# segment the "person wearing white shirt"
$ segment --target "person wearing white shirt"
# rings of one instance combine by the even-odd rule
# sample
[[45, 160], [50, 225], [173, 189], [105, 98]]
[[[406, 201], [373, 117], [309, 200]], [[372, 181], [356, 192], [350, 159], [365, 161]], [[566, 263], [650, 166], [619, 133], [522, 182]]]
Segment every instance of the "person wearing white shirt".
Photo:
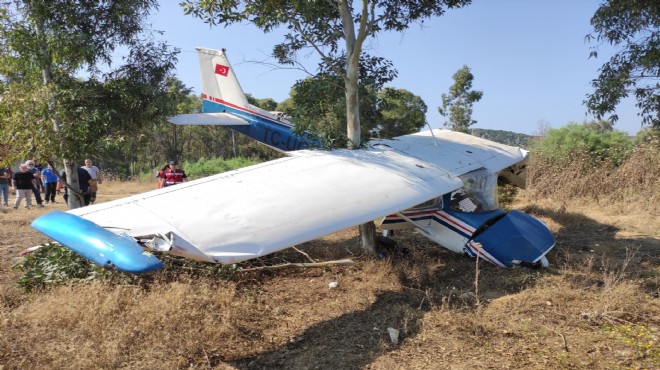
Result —
[[85, 159], [85, 166], [81, 167], [89, 173], [92, 179], [90, 182], [90, 189], [89, 187], [90, 195], [90, 203], [92, 204], [95, 202], [98, 189], [98, 184], [102, 183], [102, 176], [101, 172], [98, 167], [94, 166], [91, 159]]

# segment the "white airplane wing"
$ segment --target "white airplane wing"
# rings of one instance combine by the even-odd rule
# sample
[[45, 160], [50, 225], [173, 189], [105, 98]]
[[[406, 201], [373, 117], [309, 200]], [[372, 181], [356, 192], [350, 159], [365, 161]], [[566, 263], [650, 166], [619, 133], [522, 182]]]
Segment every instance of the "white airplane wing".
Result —
[[109, 202], [76, 209], [70, 212], [116, 233], [125, 233], [136, 239], [147, 239], [161, 234], [174, 251], [194, 259], [224, 263], [233, 263], [257, 257], [355, 225], [361, 224], [408, 208], [462, 186], [461, 181], [433, 165], [398, 153], [392, 150], [339, 150], [335, 151], [301, 151], [292, 153], [289, 157]]
[[443, 129], [435, 129], [414, 134], [383, 140], [370, 140], [370, 145], [374, 147], [389, 147], [403, 154], [425, 161], [429, 162], [453, 175], [458, 176], [479, 168], [485, 168], [504, 177], [510, 182], [521, 188], [525, 188], [526, 176], [526, 165], [529, 152], [523, 149], [502, 144], [470, 135]]

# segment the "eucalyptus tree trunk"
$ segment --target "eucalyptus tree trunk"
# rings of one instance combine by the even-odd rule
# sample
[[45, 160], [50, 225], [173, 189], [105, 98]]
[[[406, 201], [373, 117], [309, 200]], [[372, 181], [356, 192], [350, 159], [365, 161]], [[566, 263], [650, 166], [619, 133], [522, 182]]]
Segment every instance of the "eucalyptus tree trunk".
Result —
[[[64, 158], [63, 163], [66, 176], [66, 182], [65, 186], [70, 190], [68, 192], [69, 196], [67, 201], [68, 209], [80, 208], [84, 203], [82, 196], [79, 191], [79, 182], [76, 162]], [[39, 55], [44, 85], [48, 87], [52, 84], [53, 80], [51, 57], [48, 48], [45, 35], [43, 31], [43, 26], [41, 22], [37, 21], [35, 27], [39, 42]], [[53, 118], [53, 129], [56, 134], [61, 133], [61, 124], [57, 118]], [[49, 103], [49, 109], [53, 114], [50, 116], [56, 117], [54, 110], [55, 110], [53, 103]]]
[[[361, 139], [359, 109], [359, 62], [362, 43], [365, 39], [367, 30], [365, 26], [366, 14], [367, 0], [362, 0], [363, 8], [363, 18], [361, 22], [358, 36], [356, 39], [355, 29], [353, 21], [351, 9], [348, 3], [349, 0], [340, 0], [338, 3], [339, 12], [341, 16], [347, 53], [346, 68], [346, 75], [344, 76], [346, 103], [347, 128], [348, 146], [349, 149], [358, 149], [361, 144]], [[359, 226], [359, 228], [363, 249], [370, 254], [375, 255], [377, 242], [375, 225], [372, 221]]]

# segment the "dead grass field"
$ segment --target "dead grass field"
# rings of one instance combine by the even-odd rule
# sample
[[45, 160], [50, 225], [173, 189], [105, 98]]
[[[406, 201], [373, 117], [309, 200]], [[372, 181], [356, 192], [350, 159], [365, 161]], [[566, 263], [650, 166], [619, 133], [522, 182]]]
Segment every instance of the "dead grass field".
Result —
[[[0, 369], [461, 369], [660, 369], [660, 273], [660, 220], [657, 212], [619, 203], [595, 205], [587, 201], [558, 203], [545, 199], [530, 201], [522, 193], [514, 206], [547, 221], [558, 241], [549, 258], [551, 266], [548, 270], [502, 269], [483, 263], [479, 265], [478, 292], [475, 288], [475, 261], [439, 248], [414, 232], [397, 234], [400, 249], [383, 259], [368, 259], [361, 255], [356, 229], [347, 230], [298, 246], [316, 260], [353, 258], [355, 266], [238, 273], [227, 279], [213, 279], [175, 271], [157, 271], [147, 283], [88, 283], [58, 287], [25, 295], [16, 284], [18, 273], [11, 270], [21, 249], [48, 241], [28, 226], [35, 217], [51, 209], [64, 209], [63, 204], [28, 210], [0, 209]], [[129, 183], [107, 183], [100, 186], [99, 202], [148, 190], [153, 184]], [[304, 255], [288, 249], [272, 257], [275, 261], [306, 262]], [[399, 344], [392, 344], [387, 333], [388, 326], [400, 330]], [[338, 281], [338, 288], [329, 289], [328, 282]]]

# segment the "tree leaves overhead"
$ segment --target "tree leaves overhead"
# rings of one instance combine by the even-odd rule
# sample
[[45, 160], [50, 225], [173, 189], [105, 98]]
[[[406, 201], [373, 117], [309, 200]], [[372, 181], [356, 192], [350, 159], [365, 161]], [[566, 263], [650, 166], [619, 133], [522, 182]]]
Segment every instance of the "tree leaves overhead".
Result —
[[[145, 27], [145, 19], [157, 5], [157, 0], [126, 0], [116, 1], [66, 0], [38, 1], [14, 0], [4, 2], [7, 6], [0, 14], [0, 112], [0, 140], [9, 144], [10, 154], [15, 160], [31, 157], [38, 159], [71, 159], [97, 155], [131, 137], [139, 136], [142, 129], [146, 124], [163, 119], [166, 115], [174, 113], [175, 104], [169, 104], [167, 81], [176, 61], [177, 52], [162, 42], [155, 41], [152, 32]], [[125, 55], [121, 62], [115, 54], [119, 49]]]
[[618, 116], [615, 112], [616, 107], [623, 98], [634, 95], [640, 112], [642, 125], [650, 125], [660, 129], [660, 2], [639, 0], [608, 0], [602, 4], [590, 20], [595, 32], [586, 36], [587, 41], [597, 44], [590, 53], [590, 57], [598, 57], [598, 45], [605, 42], [622, 48], [600, 68], [598, 78], [591, 83], [595, 91], [588, 95], [585, 101], [588, 110], [599, 119], [610, 113], [609, 119], [614, 122], [618, 120]]

